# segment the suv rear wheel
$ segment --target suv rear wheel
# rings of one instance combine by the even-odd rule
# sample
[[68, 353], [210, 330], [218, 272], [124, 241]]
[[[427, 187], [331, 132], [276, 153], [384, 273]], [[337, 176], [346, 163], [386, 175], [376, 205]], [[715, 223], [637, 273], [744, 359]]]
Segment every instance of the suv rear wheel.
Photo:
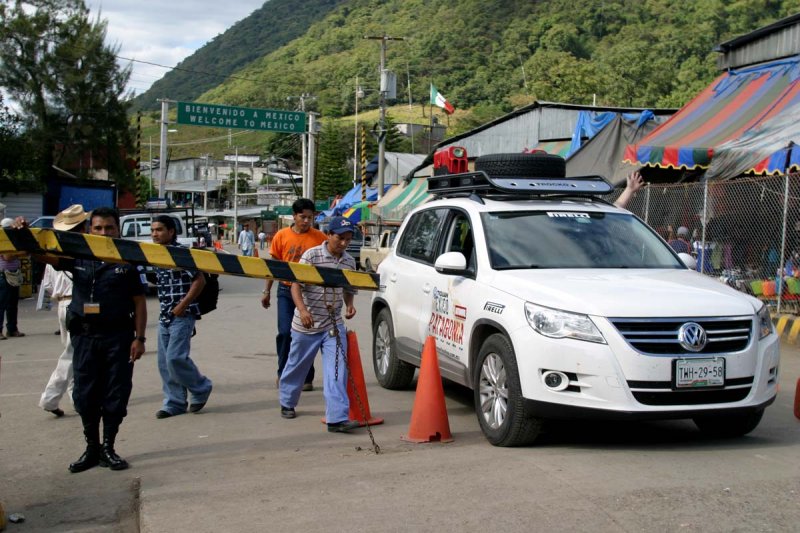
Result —
[[513, 349], [508, 339], [500, 334], [494, 334], [487, 339], [482, 346], [477, 359], [474, 386], [474, 398], [476, 414], [483, 432], [491, 444], [505, 447], [525, 445], [533, 442], [541, 432], [542, 422], [526, 413]]
[[382, 387], [392, 390], [408, 389], [413, 379], [416, 367], [399, 359], [396, 352], [396, 343], [394, 335], [391, 314], [389, 310], [384, 308], [378, 314], [373, 325], [373, 362], [374, 370], [377, 380]]

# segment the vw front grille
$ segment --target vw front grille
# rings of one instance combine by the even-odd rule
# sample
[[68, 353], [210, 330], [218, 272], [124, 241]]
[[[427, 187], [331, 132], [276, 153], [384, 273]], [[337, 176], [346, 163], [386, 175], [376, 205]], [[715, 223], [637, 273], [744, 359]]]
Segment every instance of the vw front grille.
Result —
[[[613, 318], [609, 319], [629, 344], [640, 353], [650, 355], [701, 355], [724, 354], [742, 351], [748, 347], [753, 333], [753, 317], [721, 317], [719, 318]], [[698, 323], [707, 333], [707, 343], [702, 350], [695, 352], [687, 350], [680, 345], [678, 333], [681, 326], [690, 322]]]

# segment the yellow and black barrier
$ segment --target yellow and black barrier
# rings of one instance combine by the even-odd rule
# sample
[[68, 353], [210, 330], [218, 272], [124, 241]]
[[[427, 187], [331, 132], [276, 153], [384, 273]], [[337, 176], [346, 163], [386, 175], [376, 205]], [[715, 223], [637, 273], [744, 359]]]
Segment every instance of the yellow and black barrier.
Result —
[[311, 265], [227, 254], [220, 254], [210, 251], [84, 234], [44, 229], [0, 229], [0, 253], [5, 254], [19, 252], [57, 256], [167, 268], [193, 269], [212, 274], [222, 274], [336, 287], [370, 290], [378, 290], [379, 276], [371, 273], [316, 267]]

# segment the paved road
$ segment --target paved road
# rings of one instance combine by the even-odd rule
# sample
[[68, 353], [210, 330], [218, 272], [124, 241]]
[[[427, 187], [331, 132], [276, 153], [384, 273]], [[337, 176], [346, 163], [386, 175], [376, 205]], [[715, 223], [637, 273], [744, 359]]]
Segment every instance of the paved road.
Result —
[[153, 417], [162, 399], [155, 361], [155, 299], [149, 301], [148, 353], [136, 367], [133, 398], [116, 447], [132, 468], [119, 473], [97, 468], [81, 474], [68, 474], [66, 466], [82, 452], [80, 421], [66, 401], [67, 417], [56, 419], [37, 408], [38, 397], [59, 353], [55, 313], [35, 312], [31, 300], [21, 304], [20, 327], [28, 336], [1, 342], [0, 409], [0, 498], [9, 511], [25, 513], [25, 524], [9, 524], [8, 531], [402, 531], [412, 530], [493, 531], [797, 531], [800, 524], [800, 423], [791, 415], [795, 381], [800, 374], [800, 352], [792, 346], [783, 347], [782, 392], [757, 430], [747, 437], [728, 441], [702, 439], [690, 421], [628, 424], [588, 423], [555, 425], [536, 447], [517, 449], [492, 448], [481, 435], [471, 404], [471, 392], [455, 385], [445, 388], [454, 443], [413, 445], [398, 439], [408, 428], [414, 393], [386, 391], [377, 386], [372, 373], [367, 292], [356, 298], [360, 314], [348, 325], [359, 334], [372, 411], [387, 421], [374, 429], [383, 454], [371, 454], [367, 434], [328, 434], [319, 419], [325, 410], [321, 390], [303, 394], [295, 421], [280, 419], [275, 384], [275, 312], [259, 308], [260, 281], [224, 278], [219, 309], [200, 322], [194, 344], [195, 359], [214, 382], [214, 391], [204, 412], [162, 420]]

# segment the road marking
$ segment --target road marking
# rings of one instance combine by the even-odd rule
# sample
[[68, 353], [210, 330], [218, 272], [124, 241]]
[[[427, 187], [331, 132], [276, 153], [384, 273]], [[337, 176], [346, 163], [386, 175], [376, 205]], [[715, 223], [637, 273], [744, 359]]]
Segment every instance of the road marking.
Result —
[[42, 393], [36, 392], [31, 392], [29, 393], [12, 393], [0, 394], [0, 398], [8, 397], [31, 396], [38, 396]]

